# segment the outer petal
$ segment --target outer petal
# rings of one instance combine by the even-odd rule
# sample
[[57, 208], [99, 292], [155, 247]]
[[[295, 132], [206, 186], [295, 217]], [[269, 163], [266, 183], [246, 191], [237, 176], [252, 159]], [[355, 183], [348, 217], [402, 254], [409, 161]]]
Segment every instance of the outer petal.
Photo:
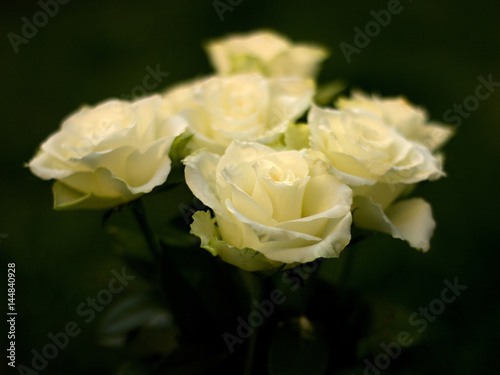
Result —
[[309, 262], [321, 257], [327, 258], [338, 257], [340, 253], [348, 244], [351, 238], [350, 230], [352, 221], [351, 213], [349, 213], [339, 220], [330, 220], [322, 235], [324, 239], [314, 244], [297, 248], [291, 247], [287, 247], [268, 249], [264, 254], [270, 259], [277, 260], [286, 263], [292, 263], [296, 262], [303, 263]]
[[[372, 185], [377, 181], [395, 183], [399, 182], [408, 184], [426, 180], [434, 180], [444, 176], [440, 159], [432, 154], [430, 150], [418, 143], [406, 139], [375, 115], [369, 112], [363, 112], [356, 110], [342, 112], [330, 109], [322, 109], [314, 106], [309, 113], [309, 124], [311, 132], [311, 147], [322, 151], [328, 158], [332, 166], [332, 170], [335, 175], [351, 186]], [[357, 138], [362, 135], [362, 139]]]
[[353, 93], [350, 98], [342, 97], [337, 101], [337, 107], [341, 109], [361, 109], [366, 110], [379, 116], [385, 121], [400, 131], [405, 137], [421, 144], [433, 151], [435, 151], [443, 145], [454, 133], [451, 127], [443, 124], [430, 122], [427, 121], [428, 115], [423, 109], [412, 105], [403, 97], [394, 97], [382, 98], [376, 95], [369, 96], [359, 91]]
[[210, 213], [199, 211], [193, 215], [193, 222], [191, 225], [191, 233], [197, 236], [201, 239], [201, 247], [207, 249], [213, 256], [218, 256], [224, 261], [248, 271], [254, 271], [269, 270], [281, 266], [282, 262], [276, 262], [266, 258], [263, 254], [248, 248], [240, 249], [229, 245], [220, 239], [220, 235], [215, 224], [215, 218], [211, 218]]
[[436, 151], [438, 149], [447, 142], [455, 133], [453, 129], [449, 126], [444, 125], [439, 123], [430, 123], [425, 126], [420, 127], [414, 137], [417, 141], [421, 143], [432, 151]]
[[133, 194], [125, 182], [112, 175], [110, 171], [104, 168], [99, 168], [94, 172], [80, 172], [58, 181], [53, 185], [54, 201], [54, 208], [59, 210], [72, 209], [97, 209], [110, 208], [127, 202], [140, 196], [142, 194]]
[[270, 76], [296, 76], [310, 78], [316, 75], [319, 65], [328, 55], [327, 50], [323, 47], [305, 44], [292, 44], [288, 39], [273, 31], [264, 30], [246, 34], [233, 34], [223, 39], [212, 41], [206, 46], [211, 62], [219, 74], [232, 74], [244, 72], [260, 72]]
[[310, 107], [315, 88], [315, 82], [309, 79], [291, 78], [282, 78], [278, 79], [272, 79], [270, 82], [271, 97], [270, 108], [271, 111], [269, 124], [271, 128], [284, 123], [287, 124], [296, 120]]
[[27, 164], [33, 174], [45, 180], [65, 178], [76, 172], [90, 171], [88, 168], [80, 163], [70, 160], [62, 160], [55, 156], [47, 152], [40, 150], [36, 156]]
[[377, 182], [376, 184], [369, 186], [365, 186], [353, 187], [353, 192], [355, 196], [358, 195], [363, 196], [370, 197], [374, 203], [379, 203], [384, 210], [397, 199], [401, 195], [409, 192], [416, 185], [408, 185], [400, 183], [390, 184], [389, 183]]
[[[352, 221], [350, 211], [339, 219], [329, 219], [326, 226], [319, 236], [312, 236], [308, 234], [278, 227], [269, 227], [252, 221], [247, 218], [241, 213], [234, 210], [230, 202], [225, 202], [237, 221], [243, 225], [248, 246], [260, 252], [270, 259], [285, 263], [301, 262], [302, 263], [311, 261], [320, 257], [337, 257], [342, 249], [350, 242], [350, 227]], [[250, 238], [249, 233], [256, 237], [252, 240]]]
[[190, 156], [184, 160], [185, 167], [185, 177], [186, 183], [195, 196], [203, 202], [207, 206], [213, 209], [216, 214], [229, 219], [229, 217], [219, 201], [217, 194], [216, 181], [216, 170], [221, 156], [216, 155], [205, 150], [203, 150]]
[[129, 186], [131, 186], [131, 191], [135, 193], [149, 193], [153, 188], [162, 184], [166, 181], [171, 169], [171, 161], [168, 155], [172, 145], [177, 136], [183, 132], [185, 128], [184, 124], [180, 124], [172, 134], [161, 139], [133, 152], [127, 157], [125, 167], [127, 172], [127, 176], [126, 180]]
[[411, 246], [426, 251], [430, 248], [430, 239], [433, 233], [436, 224], [433, 218], [431, 205], [421, 198], [414, 198], [395, 203], [387, 209], [387, 215], [404, 239], [408, 241]]
[[435, 226], [435, 222], [432, 216], [432, 211], [430, 206], [427, 202], [420, 198], [414, 198], [398, 202], [392, 205], [384, 212], [379, 204], [374, 203], [369, 197], [356, 196], [353, 205], [355, 209], [353, 217], [355, 225], [364, 229], [380, 231], [391, 235], [394, 237], [407, 241], [412, 247], [426, 251], [430, 248], [430, 240]]
[[315, 77], [319, 69], [319, 64], [328, 57], [329, 53], [326, 49], [318, 46], [306, 45], [297, 45], [278, 56], [272, 61], [269, 67], [270, 76], [296, 76], [306, 78]]
[[290, 42], [283, 37], [275, 33], [267, 31], [259, 31], [248, 35], [244, 34], [234, 34], [222, 39], [209, 42], [206, 47], [208, 53], [213, 66], [219, 74], [229, 74], [239, 72], [260, 71], [265, 69], [265, 64], [289, 48]]

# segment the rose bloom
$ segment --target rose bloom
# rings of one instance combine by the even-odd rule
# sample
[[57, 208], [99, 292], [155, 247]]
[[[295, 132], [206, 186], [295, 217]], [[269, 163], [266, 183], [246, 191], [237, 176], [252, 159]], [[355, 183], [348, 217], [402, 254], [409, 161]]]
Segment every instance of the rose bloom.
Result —
[[227, 149], [224, 155], [220, 156], [204, 150], [186, 158], [186, 182], [195, 196], [212, 209], [215, 217], [211, 218], [210, 213], [199, 211], [193, 216], [192, 233], [201, 238], [203, 247], [227, 262], [250, 271], [271, 269], [284, 264], [293, 264], [309, 262], [321, 257], [338, 257], [339, 253], [350, 241], [352, 191], [328, 171], [328, 163], [320, 153], [305, 150], [278, 151], [261, 144], [234, 141]]
[[309, 114], [309, 120], [311, 147], [324, 153], [330, 162], [333, 173], [352, 188], [354, 193], [354, 223], [361, 228], [384, 231], [391, 234], [395, 237], [407, 240], [411, 246], [425, 250], [429, 249], [429, 241], [435, 225], [429, 203], [421, 199], [414, 199], [393, 203], [396, 199], [409, 190], [418, 182], [437, 179], [444, 175], [440, 158], [434, 156], [428, 148], [421, 144], [407, 138], [394, 126], [385, 122], [384, 117], [361, 110], [338, 110], [313, 107]]
[[325, 48], [309, 44], [294, 44], [281, 35], [271, 31], [257, 31], [252, 33], [242, 34], [235, 34], [209, 42], [206, 47], [210, 59], [218, 74], [225, 75], [240, 73], [257, 72], [270, 77], [290, 77], [315, 78], [320, 63], [328, 57], [328, 53]]
[[442, 146], [453, 135], [453, 131], [451, 127], [440, 123], [429, 121], [427, 111], [412, 105], [403, 97], [396, 97], [382, 98], [376, 95], [369, 96], [361, 92], [355, 92], [350, 98], [344, 97], [339, 99], [335, 106], [340, 109], [361, 110], [372, 113], [378, 116], [388, 125], [397, 129], [405, 138], [419, 143], [434, 151]]
[[176, 87], [165, 94], [165, 98], [174, 103], [179, 115], [185, 119], [193, 136], [189, 148], [191, 152], [195, 151], [201, 148], [206, 148], [214, 153], [223, 154], [226, 148], [232, 140], [251, 141], [267, 144], [271, 144], [278, 141], [287, 128], [289, 123], [295, 121], [309, 108], [314, 91], [314, 81], [297, 78], [281, 78], [269, 79], [257, 74], [243, 74], [227, 77], [210, 77]]
[[179, 117], [162, 118], [158, 117], [158, 109], [162, 100], [160, 96], [153, 96], [133, 102], [114, 100], [108, 100], [94, 107], [84, 107], [64, 120], [59, 130], [48, 138], [41, 146], [39, 151], [29, 163], [32, 173], [45, 180], [56, 179], [53, 188], [55, 209], [96, 209], [109, 208], [135, 199], [165, 182], [171, 168], [169, 152], [173, 142], [186, 128], [185, 122]]

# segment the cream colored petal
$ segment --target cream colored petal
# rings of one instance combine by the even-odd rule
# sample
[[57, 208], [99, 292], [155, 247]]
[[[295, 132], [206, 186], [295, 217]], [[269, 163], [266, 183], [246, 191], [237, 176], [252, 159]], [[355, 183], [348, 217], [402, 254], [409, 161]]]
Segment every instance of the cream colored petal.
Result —
[[430, 123], [426, 125], [419, 128], [418, 135], [414, 138], [419, 142], [428, 148], [432, 151], [434, 151], [438, 149], [442, 146], [453, 136], [455, 132], [452, 127], [437, 123]]
[[281, 266], [282, 263], [267, 259], [264, 255], [254, 250], [248, 248], [240, 249], [226, 243], [220, 239], [220, 234], [215, 224], [216, 222], [215, 218], [211, 218], [210, 213], [199, 211], [193, 215], [193, 222], [191, 225], [191, 233], [197, 236], [201, 239], [201, 247], [207, 250], [214, 256], [218, 256], [224, 261], [234, 265], [247, 271], [254, 271], [269, 270]]
[[252, 166], [254, 161], [266, 156], [275, 151], [267, 146], [256, 143], [252, 143], [233, 141], [226, 150], [217, 166], [216, 172], [217, 178], [217, 189], [221, 201], [231, 197], [231, 190], [228, 183], [233, 184], [250, 196], [252, 196], [256, 181], [255, 169]]
[[223, 155], [227, 147], [227, 142], [225, 141], [220, 143], [199, 134], [194, 134], [193, 138], [192, 138], [187, 147], [188, 154], [192, 154], [200, 150], [205, 149], [210, 152], [219, 155]]
[[[287, 123], [282, 123], [282, 124], [275, 126], [259, 135], [253, 138], [252, 141], [267, 145], [274, 145], [281, 140], [284, 133], [288, 125]], [[266, 130], [263, 127], [262, 130]]]
[[350, 230], [352, 218], [349, 211], [345, 216], [337, 220], [330, 220], [322, 233], [323, 239], [314, 244], [298, 247], [291, 246], [289, 247], [278, 247], [260, 250], [267, 258], [286, 263], [296, 263], [294, 262], [304, 263], [312, 261], [319, 258], [331, 258], [338, 257], [340, 253], [347, 245], [351, 238]]
[[375, 165], [370, 165], [357, 157], [348, 153], [336, 152], [330, 152], [326, 154], [330, 161], [335, 175], [350, 185], [355, 186], [360, 185], [372, 184], [380, 178], [391, 166], [384, 163], [378, 163]]
[[376, 95], [371, 96], [356, 90], [350, 98], [343, 97], [338, 100], [337, 107], [341, 109], [361, 109], [373, 113], [382, 118], [383, 121], [399, 130], [403, 135], [408, 136], [413, 130], [416, 125], [423, 124], [426, 120], [427, 114], [423, 109], [413, 106], [403, 97], [392, 97], [382, 98]]
[[271, 76], [286, 76], [290, 77], [295, 76], [306, 78], [314, 78], [318, 72], [320, 63], [328, 57], [329, 53], [325, 48], [309, 45], [296, 45], [273, 59], [269, 66], [269, 72]]
[[187, 128], [185, 123], [180, 122], [178, 123], [171, 123], [172, 127], [170, 134], [146, 146], [136, 150], [127, 157], [125, 165], [127, 176], [125, 179], [134, 193], [145, 193], [149, 192], [155, 187], [164, 183], [169, 175], [171, 167], [171, 161], [168, 155], [175, 139], [179, 135]]
[[[107, 135], [105, 138], [96, 142], [97, 139], [86, 139], [82, 144], [87, 147], [87, 153], [94, 152], [105, 152], [125, 145], [137, 148], [142, 146], [146, 143], [148, 143], [154, 139], [152, 135], [149, 138], [145, 143], [143, 139], [143, 135], [141, 135], [138, 127], [132, 126], [133, 127], [122, 129], [112, 134]], [[79, 151], [81, 155], [79, 156], [83, 156], [85, 151]]]
[[[289, 48], [290, 44], [287, 39], [276, 33], [268, 31], [259, 31], [249, 34], [231, 34], [224, 38], [209, 42], [205, 47], [208, 53], [213, 66], [219, 74], [227, 74], [244, 71], [257, 71], [263, 68], [265, 63], [271, 60], [276, 56]], [[255, 61], [252, 65], [248, 63]]]
[[225, 130], [221, 129], [213, 129], [213, 137], [216, 143], [227, 147], [233, 140], [244, 141], [254, 140], [258, 139], [260, 134], [267, 133], [264, 124], [260, 123], [254, 123], [246, 129], [238, 131]]
[[100, 167], [91, 173], [85, 172], [76, 173], [66, 178], [59, 180], [64, 184], [85, 193], [92, 193], [97, 196], [110, 198], [123, 196], [127, 200], [133, 196], [125, 182], [112, 174], [107, 168]]
[[[217, 168], [218, 175], [227, 165], [232, 165], [236, 167], [242, 164], [247, 164], [251, 165], [254, 161], [258, 160], [270, 154], [275, 152], [273, 149], [267, 146], [256, 143], [248, 142], [236, 141], [232, 142], [226, 150], [225, 154], [221, 158], [221, 160]], [[243, 186], [238, 182], [239, 186]]]
[[[265, 159], [259, 160], [252, 165], [255, 171], [256, 180], [259, 181], [258, 186], [263, 188], [261, 192], [268, 198], [273, 210], [269, 210], [277, 222], [292, 220], [300, 217], [302, 212], [302, 201], [305, 189], [309, 180], [307, 163], [302, 153], [295, 151], [283, 151], [281, 152], [272, 152], [267, 155]], [[268, 202], [267, 200], [259, 199], [261, 201]]]
[[54, 209], [57, 210], [91, 209], [106, 209], [118, 206], [118, 205], [123, 204], [129, 201], [123, 197], [103, 197], [97, 196], [92, 193], [83, 193], [68, 186], [60, 181], [56, 181], [53, 186], [54, 204]]
[[385, 213], [379, 204], [374, 203], [370, 198], [366, 197], [356, 196], [353, 205], [354, 210], [353, 219], [356, 226], [365, 229], [378, 231], [392, 235], [394, 238], [398, 238], [407, 241], [412, 247], [426, 251], [430, 248], [429, 242], [435, 226], [430, 205], [421, 198], [415, 198], [398, 202], [388, 207]]
[[414, 143], [412, 148], [405, 159], [401, 161], [397, 164], [391, 167], [391, 170], [386, 173], [382, 178], [387, 182], [395, 182], [414, 183], [426, 180], [437, 180], [445, 175], [442, 169], [442, 160], [431, 153], [429, 149], [421, 145]]
[[453, 128], [440, 123], [428, 122], [428, 116], [425, 110], [416, 106], [410, 104], [407, 99], [400, 97], [396, 97], [382, 98], [376, 95], [369, 96], [361, 92], [355, 92], [348, 98], [344, 97], [339, 99], [336, 106], [341, 109], [362, 109], [378, 115], [389, 125], [395, 128], [405, 137], [410, 140], [417, 142], [434, 151], [443, 145], [453, 134]]
[[156, 128], [158, 111], [163, 97], [159, 95], [153, 95], [134, 101], [131, 105], [132, 110], [136, 113], [136, 122], [134, 126], [138, 131], [138, 133], [145, 143], [149, 143], [157, 139], [157, 126]]
[[255, 199], [242, 190], [235, 184], [229, 184], [231, 191], [231, 201], [237, 211], [244, 212], [246, 217], [252, 221], [258, 222], [264, 225], [273, 226], [277, 225], [276, 219], [271, 216], [273, 212], [267, 210]]
[[52, 179], [58, 179], [67, 177], [76, 172], [90, 171], [89, 168], [77, 161], [73, 160], [63, 160], [58, 158], [47, 152], [40, 150], [36, 156], [28, 163], [28, 167], [30, 168], [31, 172], [40, 178], [47, 180]]
[[188, 157], [184, 160], [185, 168], [185, 177], [186, 183], [195, 196], [203, 202], [207, 206], [213, 209], [216, 214], [225, 217], [229, 219], [228, 215], [220, 203], [217, 192], [216, 183], [216, 169], [220, 159], [220, 156], [206, 151], [200, 151]]
[[[148, 158], [148, 153], [141, 155], [137, 153], [132, 153], [127, 160], [128, 175], [127, 184], [130, 190], [134, 194], [145, 193], [149, 193], [156, 187], [162, 185], [166, 181], [171, 170], [171, 161], [167, 154], [163, 158], [153, 159]], [[150, 148], [149, 153], [153, 152]]]
[[401, 235], [412, 247], [426, 251], [430, 248], [430, 241], [436, 224], [432, 215], [432, 209], [429, 203], [419, 197], [398, 202], [392, 205], [386, 210], [388, 218], [398, 230]]
[[[350, 209], [352, 201], [352, 191], [348, 186], [342, 183], [335, 177], [325, 173], [325, 174], [317, 176], [313, 176], [310, 180], [306, 188], [302, 209], [302, 218], [312, 217], [316, 215], [326, 217], [339, 217], [345, 215]], [[335, 211], [329, 211], [333, 209]], [[336, 210], [340, 210], [338, 213]]]
[[298, 179], [289, 184], [275, 181], [271, 178], [261, 178], [264, 187], [267, 192], [273, 207], [273, 218], [278, 222], [282, 222], [296, 219], [301, 217], [303, 203], [303, 198], [306, 187], [309, 180], [309, 177]]
[[411, 186], [404, 183], [390, 183], [378, 182], [375, 184], [370, 186], [366, 185], [364, 186], [352, 187], [353, 193], [356, 197], [356, 195], [366, 196], [372, 198], [373, 202], [381, 205], [382, 209], [385, 209], [404, 192]]
[[40, 147], [44, 151], [62, 160], [75, 157], [81, 157], [94, 147], [94, 144], [78, 135], [76, 135], [66, 132], [59, 131], [53, 134], [44, 141]]
[[330, 219], [339, 219], [349, 214], [352, 202], [352, 192], [350, 188], [343, 184], [333, 176], [326, 173], [311, 178], [307, 185], [302, 206], [302, 217], [298, 219], [279, 223], [277, 227], [289, 230], [306, 233], [314, 236], [321, 237], [323, 232]]
[[100, 167], [106, 168], [114, 175], [121, 179], [127, 180], [129, 176], [126, 167], [127, 158], [137, 149], [131, 146], [122, 146], [117, 148], [99, 152], [91, 152], [80, 159], [79, 162], [85, 166], [89, 171], [93, 171]]
[[53, 189], [55, 197], [55, 209], [92, 209], [109, 208], [136, 198], [141, 194], [133, 194], [129, 189], [128, 185], [122, 180], [113, 175], [110, 171], [104, 168], [99, 168], [92, 172], [84, 172], [76, 173], [55, 183]]
[[[244, 214], [240, 212], [236, 209], [231, 201], [226, 200], [225, 205], [231, 214], [240, 222], [244, 224], [256, 234], [261, 243], [268, 243], [293, 240], [299, 239], [300, 240], [313, 243], [321, 240], [321, 238], [303, 233], [288, 230], [275, 227], [271, 227], [252, 221]], [[258, 250], [260, 248], [253, 247]]]
[[293, 122], [299, 118], [311, 105], [315, 89], [315, 82], [309, 79], [289, 78], [276, 78], [270, 80], [270, 89], [271, 95], [269, 107], [269, 115], [268, 126], [271, 128], [279, 125], [285, 123]]

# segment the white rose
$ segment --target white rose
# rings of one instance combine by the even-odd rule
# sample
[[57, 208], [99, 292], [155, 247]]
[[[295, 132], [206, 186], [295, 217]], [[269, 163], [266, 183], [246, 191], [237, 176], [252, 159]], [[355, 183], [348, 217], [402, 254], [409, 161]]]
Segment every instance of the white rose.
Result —
[[174, 116], [161, 122], [158, 117], [158, 109], [161, 102], [161, 96], [154, 96], [130, 103], [125, 101], [109, 100], [94, 107], [84, 107], [64, 120], [59, 131], [50, 136], [41, 146], [39, 151], [29, 164], [32, 173], [43, 179], [57, 179], [53, 186], [54, 198], [54, 208], [59, 209], [97, 209], [113, 207], [125, 203], [151, 191], [155, 187], [164, 183], [171, 169], [171, 161], [168, 155], [173, 142], [187, 127], [183, 119]]
[[342, 109], [357, 109], [366, 111], [374, 114], [382, 118], [385, 123], [396, 128], [400, 133], [408, 139], [420, 143], [434, 151], [443, 145], [453, 134], [452, 128], [443, 124], [429, 121], [428, 115], [423, 109], [413, 106], [404, 97], [384, 98], [374, 95], [370, 97], [360, 92], [356, 92], [349, 98], [340, 98], [337, 102], [337, 108]]
[[186, 182], [196, 197], [213, 210], [215, 218], [211, 218], [209, 213], [196, 212], [191, 232], [201, 238], [203, 247], [228, 262], [250, 271], [270, 269], [283, 264], [305, 263], [321, 257], [337, 257], [342, 249], [349, 243], [350, 237], [352, 190], [328, 172], [328, 163], [321, 159], [322, 155], [313, 151], [276, 151], [264, 145], [234, 141], [222, 157], [204, 150], [186, 158]]
[[202, 148], [207, 148], [211, 151], [222, 155], [232, 140], [255, 141], [268, 144], [276, 142], [286, 129], [289, 123], [294, 121], [298, 118], [309, 108], [314, 91], [314, 83], [310, 80], [304, 80], [299, 78], [267, 79], [257, 74], [243, 75], [227, 77], [212, 77], [183, 86], [166, 93], [165, 98], [184, 98], [183, 103], [184, 109], [178, 113], [188, 122], [190, 130], [194, 135], [189, 147], [193, 151]]
[[286, 38], [274, 32], [268, 31], [260, 31], [246, 34], [234, 34], [222, 39], [215, 40], [207, 44], [206, 49], [209, 55], [210, 59], [218, 74], [226, 75], [238, 73], [258, 72], [271, 77], [295, 76], [305, 78], [314, 78], [317, 73], [319, 64], [328, 57], [328, 51], [324, 48], [308, 44], [293, 44]]
[[[361, 228], [381, 230], [408, 241], [411, 246], [427, 250], [434, 225], [430, 206], [424, 200], [413, 200], [404, 206], [401, 202], [393, 204], [396, 199], [416, 183], [426, 180], [435, 180], [444, 175], [440, 159], [434, 156], [428, 148], [403, 136], [396, 127], [389, 125], [380, 117], [371, 113], [359, 110], [347, 110], [343, 111], [313, 107], [309, 114], [309, 123], [311, 134], [311, 147], [324, 153], [330, 162], [333, 173], [352, 188], [355, 195], [354, 202], [354, 223]], [[404, 216], [398, 207], [407, 207]]]

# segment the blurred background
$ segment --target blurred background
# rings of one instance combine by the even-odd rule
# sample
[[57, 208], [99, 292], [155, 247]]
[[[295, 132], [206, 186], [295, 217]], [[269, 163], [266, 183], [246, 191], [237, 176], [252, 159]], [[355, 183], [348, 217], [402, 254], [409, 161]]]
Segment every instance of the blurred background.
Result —
[[[7, 263], [16, 263], [16, 363], [30, 364], [33, 349], [40, 351], [49, 341], [47, 333], [63, 331], [67, 323], [75, 320], [83, 331], [41, 372], [49, 374], [111, 374], [122, 354], [99, 345], [98, 333], [104, 312], [87, 324], [77, 312], [77, 306], [107, 287], [113, 269], [120, 270], [123, 264], [101, 223], [103, 212], [53, 212], [50, 183], [35, 178], [23, 164], [31, 158], [39, 144], [58, 127], [62, 119], [85, 103], [92, 105], [111, 97], [127, 99], [143, 93], [142, 82], [150, 67], [169, 74], [159, 79], [156, 90], [212, 71], [201, 46], [206, 40], [232, 32], [271, 27], [297, 41], [313, 41], [329, 47], [332, 55], [324, 64], [319, 79], [320, 84], [340, 78], [350, 86], [385, 95], [404, 95], [415, 104], [425, 107], [433, 120], [444, 122], [447, 111], [458, 131], [445, 148], [447, 178], [419, 186], [415, 194], [431, 202], [437, 224], [429, 253], [423, 254], [409, 248], [404, 242], [383, 236], [374, 236], [358, 246], [346, 285], [368, 295], [374, 295], [401, 306], [410, 314], [440, 298], [446, 279], [468, 287], [434, 319], [420, 335], [409, 323], [407, 328], [419, 342], [384, 372], [402, 374], [461, 374], [492, 373], [500, 352], [498, 343], [500, 331], [500, 307], [497, 289], [500, 285], [498, 233], [500, 129], [500, 89], [493, 84], [485, 91], [491, 95], [485, 99], [472, 99], [482, 78], [500, 83], [500, 3], [496, 1], [401, 0], [402, 10], [363, 47], [355, 45], [356, 26], [363, 30], [375, 12], [388, 8], [388, 1], [265, 1], [261, 0], [179, 1], [68, 1], [45, 20], [39, 15], [37, 30], [23, 30], [24, 17], [30, 21], [43, 7], [36, 1], [2, 0], [0, 19], [2, 41], [0, 49], [1, 107], [0, 261], [1, 265], [0, 295], [7, 306]], [[169, 200], [152, 197], [145, 204], [168, 216], [177, 210], [182, 197], [169, 195]], [[0, 348], [7, 348], [7, 323], [0, 325]], [[343, 42], [359, 49], [346, 59], [339, 44]], [[141, 289], [140, 280], [124, 289], [123, 296]], [[3, 349], [0, 373], [9, 373]], [[454, 112], [465, 103], [462, 113]]]

